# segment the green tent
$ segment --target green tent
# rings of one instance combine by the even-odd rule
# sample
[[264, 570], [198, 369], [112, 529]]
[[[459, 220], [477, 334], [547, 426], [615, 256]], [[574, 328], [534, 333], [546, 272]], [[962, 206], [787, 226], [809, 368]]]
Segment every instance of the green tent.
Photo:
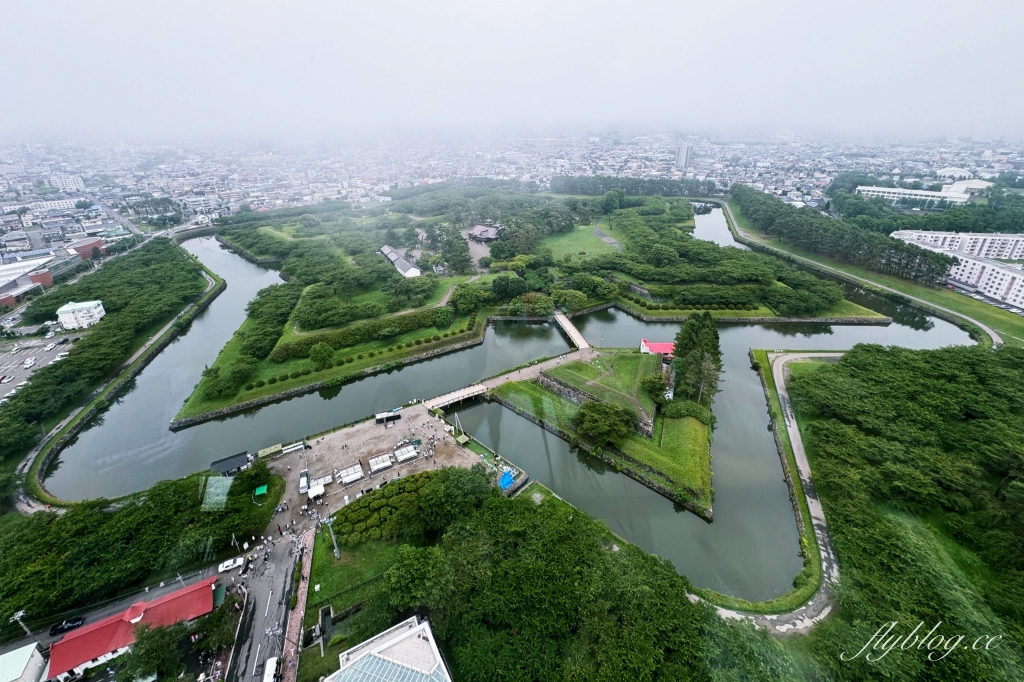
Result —
[[267, 494], [268, 490], [268, 486], [264, 485], [257, 488], [254, 493], [255, 496], [259, 496], [262, 495]]

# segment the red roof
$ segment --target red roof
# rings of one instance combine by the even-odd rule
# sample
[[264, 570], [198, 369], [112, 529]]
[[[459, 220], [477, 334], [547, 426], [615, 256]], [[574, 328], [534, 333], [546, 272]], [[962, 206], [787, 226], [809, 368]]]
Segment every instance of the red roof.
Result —
[[648, 348], [650, 353], [672, 355], [674, 351], [674, 342], [649, 342], [645, 339], [642, 339], [642, 344]]
[[135, 642], [133, 628], [139, 624], [148, 624], [152, 626], [165, 626], [192, 619], [210, 612], [213, 608], [213, 584], [218, 578], [211, 577], [150, 602], [139, 601], [120, 613], [73, 631], [51, 646], [49, 678], [53, 678], [101, 656], [128, 646]]

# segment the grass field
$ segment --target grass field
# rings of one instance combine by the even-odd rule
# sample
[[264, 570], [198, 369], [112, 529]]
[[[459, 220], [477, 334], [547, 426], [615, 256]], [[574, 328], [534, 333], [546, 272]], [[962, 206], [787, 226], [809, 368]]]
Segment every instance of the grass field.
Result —
[[[249, 382], [256, 383], [259, 379], [268, 382], [271, 377], [277, 377], [297, 371], [306, 373], [249, 390], [241, 389], [233, 396], [210, 399], [203, 397], [203, 379], [197, 386], [177, 415], [176, 419], [193, 416], [332, 378], [345, 377], [366, 369], [394, 363], [407, 357], [482, 337], [487, 325], [477, 324], [472, 331], [460, 334], [453, 333], [466, 328], [470, 315], [457, 316], [448, 330], [441, 331], [433, 327], [417, 329], [395, 337], [371, 341], [337, 350], [334, 358], [338, 365], [318, 372], [314, 371], [314, 363], [307, 358], [291, 358], [279, 364], [267, 359], [261, 361]], [[249, 323], [247, 319], [218, 356], [213, 366], [228, 367], [236, 360], [241, 348], [243, 335]], [[397, 346], [421, 341], [420, 345], [398, 348]], [[353, 362], [341, 362], [350, 356]], [[442, 338], [434, 340], [435, 335]]]
[[923, 300], [968, 316], [981, 322], [1002, 335], [1005, 343], [1014, 346], [1024, 346], [1024, 317], [1019, 316], [947, 289], [935, 289], [893, 276], [878, 273], [795, 248], [754, 230], [734, 202], [729, 201], [738, 226], [743, 236], [792, 255], [800, 257], [842, 272]]
[[660, 356], [643, 354], [633, 350], [606, 350], [589, 362], [576, 361], [548, 370], [547, 374], [603, 400], [638, 412], [649, 421], [654, 413], [654, 401], [639, 388], [639, 383], [642, 378], [658, 370], [661, 362]]
[[[667, 419], [656, 419], [654, 440], [632, 433], [618, 448], [624, 453], [660, 473], [654, 474], [645, 469], [636, 469], [645, 477], [675, 492], [678, 498], [706, 508], [710, 507], [712, 495], [711, 478], [710, 432], [705, 425], [693, 418]], [[497, 387], [494, 392], [517, 408], [553, 425], [567, 433], [576, 435], [571, 421], [579, 406], [533, 382], [509, 382]], [[627, 461], [616, 462], [620, 468], [626, 469], [634, 466]], [[615, 459], [614, 453], [604, 453]]]
[[549, 236], [542, 239], [541, 244], [551, 249], [555, 259], [559, 260], [566, 254], [572, 254], [574, 259], [579, 257], [580, 252], [584, 252], [590, 256], [619, 251], [614, 246], [607, 244], [593, 234], [593, 225], [588, 225], [576, 228], [569, 232]]

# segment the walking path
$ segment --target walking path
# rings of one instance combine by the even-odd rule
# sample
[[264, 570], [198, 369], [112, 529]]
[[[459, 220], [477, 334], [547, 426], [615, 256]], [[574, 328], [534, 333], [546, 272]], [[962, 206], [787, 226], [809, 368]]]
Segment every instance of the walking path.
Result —
[[582, 335], [567, 317], [560, 311], [554, 312], [554, 318], [557, 323], [566, 333], [576, 348], [582, 350], [591, 348]]
[[552, 359], [521, 369], [499, 375], [478, 383], [424, 401], [424, 405], [429, 409], [436, 409], [480, 395], [508, 381], [521, 381], [536, 377], [542, 372], [565, 362], [576, 360], [585, 360], [593, 356], [595, 352], [568, 318], [561, 311], [556, 311], [554, 315], [555, 320], [576, 346], [576, 350]]
[[623, 251], [622, 244], [599, 228], [599, 220], [595, 222], [593, 234], [606, 243], [617, 248], [619, 252]]
[[727, 213], [739, 236], [785, 255], [809, 264], [845, 279], [867, 284], [904, 297], [921, 304], [965, 320], [977, 326], [990, 336], [994, 346], [1003, 344], [1002, 336], [993, 329], [979, 321], [966, 315], [923, 299], [907, 294], [903, 292], [880, 284], [871, 280], [853, 275], [841, 270], [823, 264], [815, 260], [807, 258], [783, 251], [772, 246], [739, 234], [740, 228], [727, 201], [722, 200], [720, 204]]
[[[194, 303], [180, 312], [162, 328], [152, 336], [127, 360], [121, 365], [114, 375], [97, 388], [77, 407], [55, 426], [46, 435], [33, 449], [28, 452], [18, 466], [16, 472], [20, 474], [26, 474], [35, 458], [46, 444], [62, 429], [73, 420], [91, 403], [94, 398], [105, 390], [120, 377], [124, 370], [137, 360], [157, 342], [162, 338], [164, 334], [188, 312], [192, 310]], [[45, 509], [50, 508], [24, 495], [18, 495], [15, 506], [22, 513], [29, 514]], [[202, 274], [207, 281], [207, 286], [200, 298], [206, 295], [217, 283], [204, 270]]]
[[297, 602], [295, 607], [289, 614], [284, 635], [284, 645], [281, 682], [295, 682], [299, 663], [297, 647], [295, 643], [301, 641], [302, 625], [307, 599], [315, 533], [315, 529], [310, 529], [302, 537], [302, 557], [301, 576], [297, 592]]
[[[830, 536], [820, 500], [811, 476], [811, 471], [802, 440], [785, 384], [785, 365], [794, 361], [841, 357], [844, 353], [828, 352], [800, 352], [802, 353], [769, 354], [773, 377], [783, 412], [786, 430], [793, 450], [801, 483], [809, 510], [819, 550], [822, 567], [822, 584], [808, 602], [792, 612], [772, 615], [745, 613], [716, 606], [717, 613], [724, 618], [750, 621], [759, 627], [769, 630], [777, 634], [807, 634], [814, 625], [828, 616], [834, 607], [835, 591], [839, 578], [838, 560]], [[699, 600], [695, 595], [690, 595], [691, 602]]]

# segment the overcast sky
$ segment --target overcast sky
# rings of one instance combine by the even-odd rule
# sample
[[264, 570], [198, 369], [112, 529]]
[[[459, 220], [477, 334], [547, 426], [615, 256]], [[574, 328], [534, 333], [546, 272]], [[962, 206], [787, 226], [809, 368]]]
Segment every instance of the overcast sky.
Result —
[[1021, 56], [1024, 4], [1020, 0], [964, 2], [887, 0], [850, 2], [783, 0], [626, 1], [484, 0], [321, 2], [245, 0], [75, 2], [0, 0], [0, 135], [99, 135], [118, 139], [245, 136], [346, 137], [363, 132], [547, 130], [645, 126], [674, 131], [770, 132], [787, 129], [806, 134], [1024, 137], [1024, 61]]

